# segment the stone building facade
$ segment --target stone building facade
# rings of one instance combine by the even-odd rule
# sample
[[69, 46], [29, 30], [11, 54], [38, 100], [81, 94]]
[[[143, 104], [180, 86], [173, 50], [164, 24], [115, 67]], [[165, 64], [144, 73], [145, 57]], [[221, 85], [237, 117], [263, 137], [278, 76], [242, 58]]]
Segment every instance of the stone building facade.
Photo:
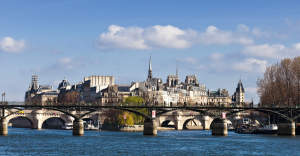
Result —
[[25, 94], [25, 105], [41, 105], [39, 104], [45, 105], [48, 103], [52, 102], [56, 102], [57, 100], [58, 95], [58, 91], [52, 89], [52, 86], [48, 85], [39, 85], [38, 82], [38, 76], [33, 74], [31, 83], [28, 89]]
[[180, 82], [178, 71], [176, 68], [176, 74], [167, 76], [166, 83], [163, 83], [162, 79], [154, 77], [153, 78], [151, 58], [150, 56], [148, 71], [148, 75], [146, 80], [142, 82], [133, 82], [129, 85], [117, 85], [113, 76], [94, 76], [84, 77], [83, 82], [72, 85], [65, 79], [58, 86], [57, 90], [53, 90], [51, 86], [38, 85], [37, 76], [33, 76], [31, 84], [25, 96], [25, 102], [28, 103], [39, 102], [44, 104], [48, 101], [56, 101], [59, 103], [64, 103], [66, 99], [70, 103], [95, 103], [105, 105], [119, 104], [125, 101], [126, 98], [130, 96], [139, 96], [144, 98], [147, 105], [178, 106], [182, 106], [186, 105], [193, 106], [236, 106], [245, 103], [245, 91], [242, 83], [240, 80], [233, 96], [230, 96], [228, 91], [225, 89], [220, 89], [213, 91], [208, 90], [204, 84], [199, 83], [196, 75], [187, 75], [184, 81]]

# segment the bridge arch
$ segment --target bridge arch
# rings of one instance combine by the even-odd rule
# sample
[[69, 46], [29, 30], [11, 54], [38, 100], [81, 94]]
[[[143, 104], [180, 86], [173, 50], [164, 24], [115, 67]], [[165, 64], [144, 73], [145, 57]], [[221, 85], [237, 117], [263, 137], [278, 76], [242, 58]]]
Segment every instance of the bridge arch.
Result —
[[42, 124], [41, 128], [44, 129], [60, 129], [64, 128], [65, 124], [66, 123], [68, 122], [64, 119], [60, 117], [51, 117], [47, 118], [42, 121], [41, 120]]
[[[229, 116], [231, 116], [241, 112], [249, 111], [253, 111], [265, 113], [270, 113], [282, 118], [283, 119], [290, 122], [294, 120], [294, 119], [287, 116], [283, 114], [272, 110], [266, 109], [258, 109], [252, 108], [254, 109], [243, 109], [235, 111], [230, 112], [226, 115]], [[299, 116], [300, 118], [300, 115]]]
[[183, 107], [185, 108], [179, 108], [167, 110], [162, 110], [156, 114], [156, 117], [159, 117], [166, 114], [171, 112], [182, 111], [187, 110], [185, 111], [190, 111], [199, 113], [199, 115], [206, 116], [208, 116], [212, 118], [216, 118], [216, 115], [212, 113], [207, 110], [203, 110], [191, 108]]
[[[117, 107], [113, 108], [109, 108], [109, 109], [118, 110], [125, 111], [136, 114], [137, 115], [141, 116], [145, 119], [151, 119], [151, 118], [150, 116], [136, 110], [132, 109]], [[81, 115], [80, 117], [79, 115], [79, 119], [84, 119], [86, 116], [91, 114], [97, 111], [103, 110], [101, 109], [93, 109], [86, 113]]]
[[190, 126], [195, 126], [193, 127], [197, 126], [198, 127], [193, 129], [196, 129], [203, 128], [202, 124], [203, 126], [203, 121], [200, 120], [196, 118], [188, 118], [190, 119], [186, 119], [184, 122], [182, 127], [184, 128], [182, 129], [189, 129], [188, 125], [189, 126], [190, 123], [191, 125]]
[[296, 116], [292, 119], [295, 121], [300, 120], [300, 114]]
[[213, 120], [210, 125], [210, 129], [213, 129], [215, 124], [215, 123], [219, 123], [223, 120], [220, 118], [217, 118], [213, 119]]
[[11, 123], [13, 127], [26, 128], [32, 128], [34, 127], [34, 123], [35, 123], [32, 119], [23, 115], [11, 115], [7, 117], [6, 116], [7, 123]]
[[160, 123], [160, 126], [163, 127], [175, 128], [175, 122], [171, 119], [167, 119], [163, 121]]

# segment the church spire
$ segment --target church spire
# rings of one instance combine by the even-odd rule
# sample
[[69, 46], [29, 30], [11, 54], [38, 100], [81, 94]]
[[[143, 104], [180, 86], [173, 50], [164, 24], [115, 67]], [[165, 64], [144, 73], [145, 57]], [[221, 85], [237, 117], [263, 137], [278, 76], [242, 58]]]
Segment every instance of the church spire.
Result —
[[151, 78], [152, 80], [152, 68], [151, 57], [150, 55], [149, 63], [148, 76], [149, 81]]
[[176, 76], [178, 79], [178, 66], [176, 62]]
[[236, 92], [240, 92], [244, 93], [245, 92], [241, 79], [240, 79], [237, 86], [236, 91]]

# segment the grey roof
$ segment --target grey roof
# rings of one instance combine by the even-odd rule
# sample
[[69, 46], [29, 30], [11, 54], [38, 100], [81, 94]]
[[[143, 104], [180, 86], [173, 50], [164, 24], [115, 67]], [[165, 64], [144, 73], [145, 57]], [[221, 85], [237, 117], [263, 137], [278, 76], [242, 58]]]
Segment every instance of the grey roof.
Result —
[[118, 86], [118, 91], [123, 92], [130, 92], [130, 86]]
[[70, 86], [70, 84], [67, 80], [63, 79], [65, 80], [61, 80], [63, 81], [59, 84], [58, 89], [67, 88], [65, 87]]
[[239, 91], [245, 92], [243, 85], [241, 80], [240, 79], [236, 89], [236, 92], [241, 92]]

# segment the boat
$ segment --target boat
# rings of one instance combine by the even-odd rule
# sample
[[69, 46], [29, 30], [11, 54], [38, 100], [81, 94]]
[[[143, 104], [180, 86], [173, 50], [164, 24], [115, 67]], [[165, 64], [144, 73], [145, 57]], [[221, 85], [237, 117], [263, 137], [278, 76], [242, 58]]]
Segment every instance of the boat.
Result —
[[253, 134], [255, 131], [255, 127], [253, 127], [249, 125], [244, 124], [239, 127], [235, 129], [235, 133], [244, 134]]
[[65, 123], [65, 124], [62, 128], [62, 129], [69, 130], [73, 129], [73, 123]]
[[254, 133], [257, 134], [276, 134], [278, 130], [278, 126], [275, 124], [271, 124], [270, 121], [271, 121], [270, 119], [270, 115], [267, 117], [269, 117], [268, 120], [268, 125], [266, 125], [262, 127], [256, 129]]
[[266, 125], [262, 127], [255, 130], [255, 134], [276, 134], [278, 130], [278, 126], [275, 124], [269, 124], [267, 125]]
[[87, 130], [99, 130], [100, 129], [99, 126], [100, 125], [99, 122], [95, 125], [94, 126], [93, 122], [89, 121], [91, 122], [88, 122], [84, 121], [84, 129]]
[[228, 123], [227, 126], [228, 131], [234, 131], [235, 129], [231, 123]]

